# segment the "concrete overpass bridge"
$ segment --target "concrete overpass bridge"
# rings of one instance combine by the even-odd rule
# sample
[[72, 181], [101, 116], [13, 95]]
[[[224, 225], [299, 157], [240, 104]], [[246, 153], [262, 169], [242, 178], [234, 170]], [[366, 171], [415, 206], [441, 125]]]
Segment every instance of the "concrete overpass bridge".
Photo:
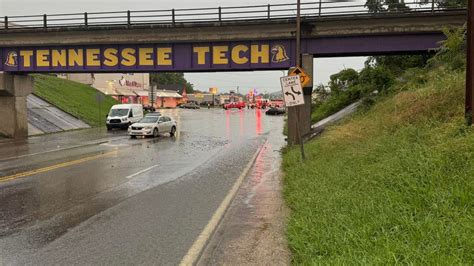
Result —
[[[0, 27], [0, 47], [57, 46], [69, 45], [140, 44], [165, 44], [211, 42], [271, 41], [280, 41], [295, 40], [295, 17], [259, 19], [235, 20], [174, 22], [164, 23], [138, 23], [122, 24], [117, 22], [89, 25], [87, 18], [80, 24], [72, 24], [50, 25], [48, 18], [54, 19], [50, 16], [45, 16], [43, 26], [20, 26], [16, 23], [9, 27]], [[381, 14], [346, 14], [327, 16], [303, 16], [302, 23], [303, 53], [310, 53], [316, 56], [338, 56], [415, 52], [421, 52], [438, 47], [436, 42], [443, 39], [442, 29], [461, 26], [466, 22], [466, 10], [444, 10], [434, 12], [418, 11]], [[131, 18], [123, 17], [131, 22]], [[128, 16], [134, 13], [128, 12]]]
[[[292, 4], [253, 6], [113, 12], [106, 12], [4, 17], [0, 29], [0, 71], [6, 72], [0, 80], [0, 102], [0, 112], [4, 114], [10, 112], [17, 114], [10, 123], [5, 123], [0, 129], [4, 134], [17, 137], [26, 137], [26, 116], [22, 115], [24, 95], [31, 91], [32, 83], [27, 76], [18, 75], [35, 72], [122, 72], [181, 71], [236, 71], [284, 69], [294, 66], [296, 61], [295, 42], [296, 29], [295, 24], [296, 5]], [[432, 4], [406, 3], [410, 8], [394, 12], [370, 13], [362, 4], [343, 2], [320, 2], [302, 3], [302, 64], [309, 74], [313, 72], [313, 57], [422, 53], [435, 49], [444, 38], [443, 29], [462, 26], [466, 21], [467, 10], [460, 9], [439, 9], [433, 0]], [[310, 119], [306, 120], [303, 132], [308, 132]], [[303, 113], [309, 118], [310, 108]], [[312, 84], [305, 92], [311, 94]]]

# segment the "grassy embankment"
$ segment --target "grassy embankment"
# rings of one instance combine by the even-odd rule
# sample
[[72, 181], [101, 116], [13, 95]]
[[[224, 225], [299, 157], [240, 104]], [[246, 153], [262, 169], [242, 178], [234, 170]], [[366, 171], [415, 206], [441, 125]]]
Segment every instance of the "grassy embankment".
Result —
[[105, 96], [103, 101], [99, 112], [99, 105], [96, 100], [97, 90], [87, 85], [76, 82], [58, 78], [53, 76], [43, 75], [34, 75], [35, 81], [35, 92], [34, 94], [40, 97], [82, 120], [92, 126], [104, 126], [105, 116], [109, 111], [111, 106], [118, 103], [116, 100], [109, 96]]
[[328, 129], [321, 137], [306, 144], [307, 161], [300, 163], [299, 149], [295, 148], [285, 151], [283, 167], [285, 173], [284, 196], [291, 210], [287, 233], [294, 264], [366, 264], [473, 265], [474, 258], [474, 131], [464, 125], [464, 73], [439, 68], [426, 72], [425, 82], [398, 84], [392, 91], [399, 91], [381, 99], [369, 110], [361, 112], [341, 123]]
[[360, 99], [359, 97], [354, 97], [349, 93], [345, 92], [335, 97], [331, 97], [325, 102], [315, 107], [313, 107], [313, 111], [311, 115], [311, 120], [313, 124], [337, 112], [351, 104]]

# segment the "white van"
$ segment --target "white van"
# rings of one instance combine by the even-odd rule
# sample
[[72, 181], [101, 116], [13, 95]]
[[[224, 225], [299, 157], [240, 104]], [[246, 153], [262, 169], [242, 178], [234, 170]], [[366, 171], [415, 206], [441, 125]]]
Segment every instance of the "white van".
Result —
[[111, 130], [113, 128], [119, 128], [126, 129], [132, 124], [139, 121], [143, 118], [143, 106], [140, 104], [118, 104], [111, 107], [110, 111], [107, 117], [106, 124], [108, 130]]

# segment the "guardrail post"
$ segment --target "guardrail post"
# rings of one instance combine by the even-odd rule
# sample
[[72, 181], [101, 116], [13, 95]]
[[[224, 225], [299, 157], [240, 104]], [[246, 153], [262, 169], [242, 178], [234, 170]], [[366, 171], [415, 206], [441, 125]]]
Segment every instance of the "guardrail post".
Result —
[[431, 12], [434, 13], [435, 7], [435, 0], [432, 0]]
[[8, 20], [8, 16], [5, 16], [4, 19], [4, 28], [7, 29], [8, 29], [9, 24], [8, 26], [9, 23]]
[[47, 16], [45, 13], [43, 16], [43, 27], [46, 28], [47, 28]]
[[86, 11], [84, 14], [84, 23], [85, 27], [88, 27], [88, 14]]
[[319, 12], [318, 16], [320, 17], [322, 13], [322, 0], [320, 0], [319, 3]]
[[219, 5], [218, 12], [219, 21], [221, 24], [222, 18], [222, 9]]
[[174, 27], [175, 25], [175, 9], [172, 9], [172, 23]]
[[130, 27], [131, 23], [131, 13], [129, 9], [127, 12], [127, 26]]
[[271, 18], [271, 6], [269, 3], [267, 6], [267, 19], [270, 20]]

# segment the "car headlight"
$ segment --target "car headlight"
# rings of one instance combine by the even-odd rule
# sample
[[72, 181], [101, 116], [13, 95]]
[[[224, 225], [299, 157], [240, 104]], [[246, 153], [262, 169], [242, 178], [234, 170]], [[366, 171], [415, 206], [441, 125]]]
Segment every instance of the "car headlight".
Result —
[[153, 128], [151, 127], [147, 126], [149, 127], [144, 127], [145, 130], [151, 130]]

